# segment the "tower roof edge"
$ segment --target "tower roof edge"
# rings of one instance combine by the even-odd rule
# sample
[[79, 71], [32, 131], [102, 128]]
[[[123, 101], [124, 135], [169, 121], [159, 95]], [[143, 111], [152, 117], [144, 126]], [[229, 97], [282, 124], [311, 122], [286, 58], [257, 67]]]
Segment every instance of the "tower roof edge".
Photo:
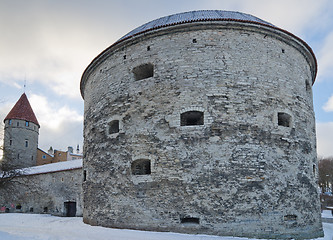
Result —
[[13, 107], [5, 118], [4, 121], [8, 120], [9, 119], [14, 119], [23, 120], [35, 123], [36, 124], [40, 127], [39, 123], [34, 113], [27, 97], [25, 93], [23, 93], [20, 98]]

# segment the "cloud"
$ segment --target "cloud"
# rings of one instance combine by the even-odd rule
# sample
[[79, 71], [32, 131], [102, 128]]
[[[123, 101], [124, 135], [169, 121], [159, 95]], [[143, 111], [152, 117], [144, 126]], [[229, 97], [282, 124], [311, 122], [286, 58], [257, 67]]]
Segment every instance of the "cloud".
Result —
[[333, 133], [333, 122], [320, 123], [317, 122], [316, 126], [317, 138], [317, 150], [318, 156], [325, 157], [333, 156], [333, 150], [332, 148], [333, 144], [333, 137], [332, 139]]
[[[73, 146], [76, 150], [76, 145], [79, 144], [82, 152], [83, 136], [83, 116], [68, 106], [61, 106], [55, 102], [50, 101], [46, 97], [41, 95], [31, 94], [29, 97], [29, 101], [38, 120], [40, 125], [39, 138], [39, 148], [46, 150], [51, 146], [55, 149], [66, 150], [68, 146]], [[1, 106], [0, 111], [0, 146], [3, 142], [3, 129], [4, 127], [3, 120], [10, 110], [14, 106], [15, 102], [7, 102]]]
[[[82, 73], [95, 56], [133, 28], [155, 18], [169, 14], [197, 9], [220, 9], [241, 11], [255, 15], [274, 24], [279, 27], [284, 28], [296, 34], [301, 33], [318, 21], [329, 4], [330, 0], [292, 0], [282, 0], [278, 1], [256, 0], [251, 1], [239, 0], [228, 0], [224, 1], [212, 0], [202, 1], [194, 0], [181, 2], [173, 0], [168, 2], [152, 0], [138, 1], [130, 1], [122, 2], [101, 0], [96, 2], [88, 1], [40, 1], [36, 0], [27, 2], [15, 0], [1, 3], [0, 14], [0, 27], [1, 31], [0, 46], [0, 81], [12, 85], [21, 81], [26, 74], [28, 82], [37, 82], [53, 90], [56, 94], [78, 99], [80, 99], [79, 84]], [[147, 14], [141, 14], [146, 12], [147, 5], [154, 9]], [[325, 61], [330, 66], [329, 57], [324, 57]], [[21, 7], [17, 8], [18, 2]]]
[[29, 99], [30, 102], [40, 124], [41, 125], [39, 137], [40, 143], [43, 143], [39, 147], [46, 150], [51, 146], [53, 146], [53, 148], [66, 150], [69, 145], [76, 146], [76, 144], [82, 145], [83, 139], [82, 141], [83, 116], [76, 111], [67, 106], [58, 106], [58, 104], [50, 101], [44, 96], [32, 94]]
[[323, 42], [323, 44], [318, 55], [319, 71], [320, 69], [318, 76], [319, 79], [326, 77], [332, 77], [333, 75], [333, 32], [332, 32], [328, 34]]
[[323, 12], [328, 12], [328, 7], [332, 7], [330, 0], [319, 0], [315, 1], [309, 0], [292, 0], [294, 1], [286, 0], [275, 1], [259, 0], [237, 0], [239, 1], [231, 0], [222, 1], [216, 0], [210, 0], [201, 5], [209, 4], [216, 9], [235, 10], [254, 15], [273, 24], [278, 27], [285, 29], [295, 34], [300, 35], [304, 34], [305, 30], [317, 22], [317, 18], [322, 20]]
[[333, 110], [333, 94], [325, 104], [323, 107], [323, 110], [327, 112], [332, 112]]
[[[112, 40], [112, 31], [107, 31], [97, 23], [93, 21], [89, 18], [85, 18], [86, 15], [77, 15], [77, 6], [72, 6], [57, 4], [42, 1], [37, 4], [33, 0], [34, 4], [21, 2], [23, 5], [19, 8], [13, 3], [1, 4], [0, 13], [0, 27], [1, 31], [0, 46], [0, 63], [1, 67], [0, 72], [0, 81], [11, 86], [14, 81], [17, 85], [26, 75], [28, 82], [36, 82], [53, 90], [56, 94], [78, 99], [81, 98], [79, 90], [79, 84], [81, 75], [92, 59], [109, 45], [109, 41], [115, 41], [116, 37]], [[67, 10], [65, 6], [72, 7]], [[109, 24], [106, 20], [103, 24]], [[87, 4], [86, 9], [90, 9]], [[75, 10], [69, 11], [75, 7]]]

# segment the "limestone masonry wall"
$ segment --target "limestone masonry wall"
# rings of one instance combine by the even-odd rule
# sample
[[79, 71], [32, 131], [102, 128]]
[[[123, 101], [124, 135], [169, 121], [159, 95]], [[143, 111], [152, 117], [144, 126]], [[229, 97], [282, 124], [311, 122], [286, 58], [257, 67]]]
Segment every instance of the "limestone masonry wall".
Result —
[[5, 120], [4, 143], [4, 147], [6, 155], [11, 165], [16, 168], [20, 168], [36, 166], [37, 152], [38, 143], [39, 127], [38, 125], [32, 122], [27, 122], [24, 120], [13, 119], [13, 120]]
[[315, 76], [315, 58], [299, 39], [277, 29], [248, 23], [205, 22], [176, 25], [141, 34], [117, 44], [95, 60], [95, 64], [83, 80], [83, 93], [85, 101], [84, 144], [84, 205], [83, 216], [86, 223], [111, 227], [150, 230], [269, 238], [312, 238], [322, 235], [319, 201], [317, 187], [317, 169], [315, 123], [311, 89]]
[[5, 187], [0, 189], [0, 207], [7, 212], [32, 213], [46, 213], [61, 216], [66, 216], [69, 212], [69, 203], [75, 204], [75, 213], [71, 210], [70, 212], [75, 214], [75, 216], [82, 216], [82, 168], [78, 169], [68, 170], [63, 171], [44, 173], [32, 175], [20, 176], [9, 182]]

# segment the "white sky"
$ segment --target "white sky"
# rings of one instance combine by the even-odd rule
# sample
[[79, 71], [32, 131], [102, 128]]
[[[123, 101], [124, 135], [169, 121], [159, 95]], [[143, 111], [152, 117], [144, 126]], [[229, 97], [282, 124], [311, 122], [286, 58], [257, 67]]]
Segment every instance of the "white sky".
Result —
[[0, 120], [2, 124], [4, 118], [23, 92], [24, 81], [27, 81], [26, 93], [37, 117], [41, 125], [39, 141], [39, 146], [46, 151], [51, 145], [56, 149], [66, 150], [69, 145], [75, 147], [79, 143], [82, 150], [83, 112], [83, 101], [80, 95], [79, 84], [82, 73], [90, 62], [102, 51], [131, 30], [147, 22], [163, 16], [186, 11], [208, 9], [213, 9], [239, 11], [253, 15], [291, 32], [300, 37], [312, 47], [317, 57], [319, 68], [318, 75], [314, 88], [314, 103], [317, 121], [318, 155], [323, 156], [333, 156], [333, 98], [333, 0], [281, 0], [277, 1], [257, 0], [157, 0], [56, 0], [0, 0]]

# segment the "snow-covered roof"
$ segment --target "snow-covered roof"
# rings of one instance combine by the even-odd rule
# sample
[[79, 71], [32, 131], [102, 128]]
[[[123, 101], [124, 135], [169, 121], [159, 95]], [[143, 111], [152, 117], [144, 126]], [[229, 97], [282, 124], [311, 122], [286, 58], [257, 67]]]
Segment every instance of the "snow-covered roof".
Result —
[[50, 154], [47, 152], [39, 148], [36, 148], [45, 154], [49, 155], [50, 157], [54, 157], [54, 155]]
[[82, 168], [82, 159], [76, 159], [78, 160], [65, 161], [63, 162], [53, 163], [37, 166], [26, 168], [22, 169], [23, 175], [31, 175], [47, 173], [63, 171]]
[[119, 42], [125, 39], [139, 34], [145, 32], [164, 27], [186, 23], [197, 22], [220, 21], [231, 21], [248, 22], [271, 26], [274, 27], [274, 25], [270, 23], [249, 14], [238, 12], [233, 11], [213, 10], [201, 10], [197, 11], [193, 11], [180, 13], [167, 16], [156, 19], [145, 24], [133, 30], [117, 41]]

